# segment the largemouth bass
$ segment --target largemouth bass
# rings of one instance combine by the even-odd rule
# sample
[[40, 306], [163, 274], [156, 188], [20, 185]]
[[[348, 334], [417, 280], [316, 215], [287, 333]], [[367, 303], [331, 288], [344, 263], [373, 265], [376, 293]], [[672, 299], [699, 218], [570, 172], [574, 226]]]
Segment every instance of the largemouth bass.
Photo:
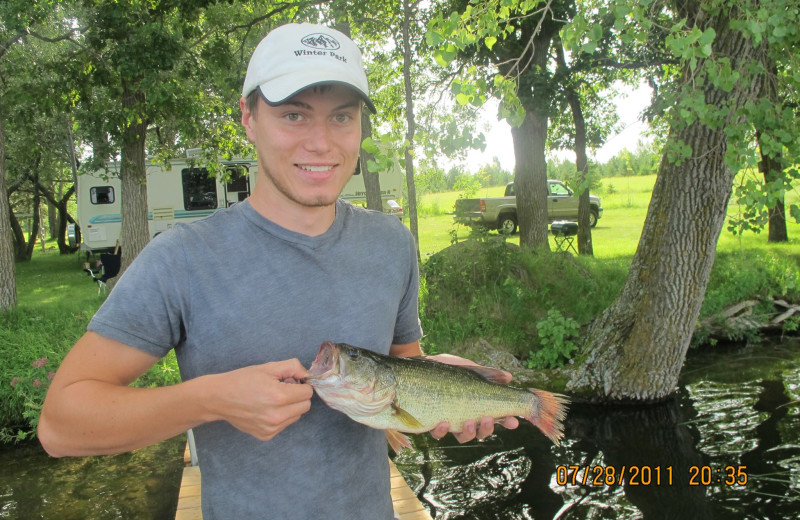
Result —
[[563, 425], [568, 399], [564, 396], [537, 389], [524, 390], [490, 381], [479, 373], [483, 370], [492, 373], [483, 367], [456, 366], [419, 358], [406, 358], [387, 356], [342, 343], [324, 342], [309, 370], [306, 380], [327, 405], [344, 413], [354, 420], [373, 428], [413, 433], [428, 432], [442, 422], [449, 423], [451, 431], [460, 432], [466, 420], [473, 419], [479, 423], [482, 417], [500, 418], [510, 416], [519, 416], [531, 422], [557, 445], [563, 434]]

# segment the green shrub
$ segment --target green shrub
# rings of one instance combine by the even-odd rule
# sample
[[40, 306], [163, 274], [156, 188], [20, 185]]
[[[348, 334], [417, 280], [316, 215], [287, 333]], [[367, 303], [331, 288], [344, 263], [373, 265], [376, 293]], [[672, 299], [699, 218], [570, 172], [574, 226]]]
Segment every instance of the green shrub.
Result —
[[[421, 292], [422, 316], [426, 347], [431, 343], [443, 352], [455, 345], [479, 338], [504, 345], [521, 358], [527, 357], [532, 345], [537, 346], [542, 343], [537, 325], [541, 320], [547, 320], [548, 312], [554, 309], [572, 318], [577, 323], [585, 323], [605, 308], [618, 292], [627, 269], [625, 261], [588, 262], [566, 255], [530, 252], [508, 243], [497, 235], [477, 232], [470, 240], [458, 243], [430, 257], [421, 269], [425, 289]], [[602, 273], [605, 279], [598, 279], [594, 272]]]
[[577, 337], [580, 326], [575, 320], [563, 316], [559, 310], [550, 308], [546, 319], [539, 321], [537, 328], [542, 348], [535, 352], [531, 349], [527, 367], [541, 369], [558, 367], [570, 360], [573, 352], [578, 348], [572, 340]]

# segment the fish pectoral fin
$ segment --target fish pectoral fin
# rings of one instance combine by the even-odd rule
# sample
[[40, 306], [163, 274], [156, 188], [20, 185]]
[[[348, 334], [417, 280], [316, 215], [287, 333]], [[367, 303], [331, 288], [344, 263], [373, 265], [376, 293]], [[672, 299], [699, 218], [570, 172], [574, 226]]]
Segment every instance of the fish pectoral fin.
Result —
[[422, 424], [414, 417], [409, 413], [397, 405], [395, 401], [392, 404], [393, 413], [403, 425], [411, 429], [417, 429], [422, 428]]
[[392, 429], [388, 429], [384, 431], [389, 444], [395, 453], [398, 454], [405, 448], [412, 449], [412, 446], [408, 437], [396, 430]]

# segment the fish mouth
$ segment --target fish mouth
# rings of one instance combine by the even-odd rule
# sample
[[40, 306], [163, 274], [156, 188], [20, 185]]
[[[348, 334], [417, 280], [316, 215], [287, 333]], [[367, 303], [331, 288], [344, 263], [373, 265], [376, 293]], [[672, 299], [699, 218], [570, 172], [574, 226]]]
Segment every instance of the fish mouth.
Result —
[[339, 355], [339, 350], [334, 343], [327, 341], [322, 343], [316, 357], [307, 373], [307, 379], [322, 379], [336, 374], [339, 365], [338, 361]]

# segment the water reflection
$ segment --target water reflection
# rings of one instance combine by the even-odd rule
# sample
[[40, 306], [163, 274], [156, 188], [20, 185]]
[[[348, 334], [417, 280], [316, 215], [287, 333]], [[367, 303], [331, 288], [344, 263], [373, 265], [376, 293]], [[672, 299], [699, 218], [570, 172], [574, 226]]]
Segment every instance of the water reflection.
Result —
[[26, 520], [35, 518], [67, 520], [91, 520], [169, 519], [175, 517], [178, 490], [183, 463], [182, 454], [186, 439], [179, 437], [135, 452], [112, 456], [54, 459], [47, 456], [37, 442], [16, 446], [5, 446], [0, 453], [0, 518]]
[[[436, 519], [592, 519], [795, 518], [800, 508], [800, 415], [796, 402], [800, 397], [800, 342], [693, 353], [687, 361], [681, 388], [674, 400], [655, 406], [614, 408], [575, 406], [568, 417], [565, 443], [555, 448], [529, 424], [503, 433], [476, 445], [460, 446], [451, 440], [436, 442], [426, 436], [414, 436], [415, 451], [400, 456], [394, 461]], [[624, 467], [625, 479], [619, 479]]]

